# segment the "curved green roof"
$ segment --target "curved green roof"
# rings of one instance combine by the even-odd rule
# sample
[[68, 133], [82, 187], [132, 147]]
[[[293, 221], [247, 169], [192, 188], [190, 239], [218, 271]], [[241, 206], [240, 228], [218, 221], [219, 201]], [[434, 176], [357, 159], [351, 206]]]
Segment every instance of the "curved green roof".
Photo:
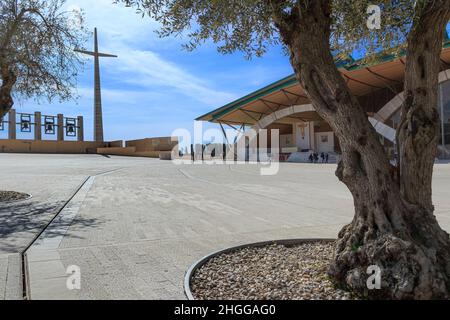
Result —
[[[196, 121], [210, 121], [212, 122], [219, 119], [229, 113], [274, 92], [284, 89], [298, 83], [295, 74], [289, 76], [275, 82], [258, 90], [219, 108], [197, 118]], [[348, 71], [353, 71], [379, 64], [389, 62], [406, 55], [404, 50], [398, 55], [391, 54], [387, 55], [381, 53], [374, 63], [369, 64], [364, 62], [364, 58], [357, 61], [355, 61], [350, 55], [348, 59], [336, 61], [336, 66], [340, 69], [345, 69]], [[449, 36], [446, 32], [443, 48], [450, 48], [450, 41]]]

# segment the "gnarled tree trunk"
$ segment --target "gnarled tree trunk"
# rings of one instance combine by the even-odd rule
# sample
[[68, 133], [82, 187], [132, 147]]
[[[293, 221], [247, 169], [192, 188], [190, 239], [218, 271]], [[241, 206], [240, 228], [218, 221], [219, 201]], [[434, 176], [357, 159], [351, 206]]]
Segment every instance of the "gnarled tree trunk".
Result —
[[[351, 92], [335, 65], [329, 45], [330, 31], [330, 5], [328, 0], [300, 1], [298, 13], [291, 14], [289, 22], [280, 15], [274, 18], [284, 41], [290, 50], [291, 62], [298, 78], [320, 115], [330, 124], [340, 141], [343, 157], [337, 171], [337, 176], [350, 190], [354, 198], [355, 216], [352, 223], [344, 228], [340, 233], [333, 263], [328, 272], [337, 283], [363, 295], [374, 298], [413, 299], [450, 298], [450, 236], [440, 228], [434, 215], [431, 199], [431, 181], [438, 133], [437, 96], [437, 85], [443, 29], [450, 16], [448, 6], [430, 10], [420, 23], [421, 28], [415, 28], [409, 39], [408, 62], [405, 85], [407, 94], [404, 117], [407, 124], [399, 134], [400, 158], [400, 176], [395, 174], [377, 134], [371, 125], [365, 112]], [[367, 268], [374, 265], [381, 269], [381, 290], [367, 290]]]
[[0, 88], [0, 119], [2, 119], [13, 106], [14, 102], [12, 95], [12, 90], [17, 80], [15, 73], [6, 65], [0, 67], [1, 74], [1, 78], [2, 82]]

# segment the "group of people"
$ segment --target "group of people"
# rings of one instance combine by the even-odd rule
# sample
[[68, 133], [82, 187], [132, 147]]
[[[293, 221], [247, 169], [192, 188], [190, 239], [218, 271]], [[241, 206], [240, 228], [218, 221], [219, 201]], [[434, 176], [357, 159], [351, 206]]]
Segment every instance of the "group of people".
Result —
[[[317, 153], [311, 153], [309, 157], [310, 162], [313, 163], [319, 163], [319, 154]], [[328, 163], [329, 161], [329, 154], [327, 153], [322, 152], [320, 155], [321, 163]]]

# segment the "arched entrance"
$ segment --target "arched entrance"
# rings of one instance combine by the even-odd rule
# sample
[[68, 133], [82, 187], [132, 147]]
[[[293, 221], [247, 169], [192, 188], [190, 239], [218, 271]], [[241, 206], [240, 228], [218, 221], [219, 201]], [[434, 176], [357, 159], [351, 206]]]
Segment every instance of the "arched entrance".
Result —
[[[391, 142], [395, 143], [396, 132], [392, 125], [389, 125], [389, 121], [400, 109], [404, 100], [404, 91], [396, 96], [377, 112], [373, 117], [368, 117], [371, 123], [379, 134]], [[285, 108], [272, 113], [259, 121], [252, 128], [257, 132], [260, 130], [268, 128], [272, 124], [286, 117], [307, 112], [316, 112], [312, 104], [307, 104], [303, 105], [298, 105]], [[446, 145], [447, 135], [450, 143], [450, 119], [444, 119], [447, 112], [450, 116], [450, 93], [448, 97], [444, 97], [444, 101], [440, 103], [445, 110], [440, 110], [443, 120], [443, 125], [442, 129], [444, 142]], [[439, 73], [439, 83], [442, 87], [443, 83], [450, 80], [450, 69]], [[318, 148], [317, 144], [321, 144], [317, 140], [316, 136], [310, 138], [316, 140], [316, 144], [315, 148]], [[323, 138], [325, 142], [327, 139], [324, 134]], [[449, 106], [446, 106], [447, 99]], [[320, 152], [322, 150], [316, 150]]]
[[[389, 102], [374, 115], [374, 118], [378, 121], [386, 124], [400, 109], [404, 101], [404, 92], [401, 92]], [[450, 79], [450, 69], [446, 69], [448, 70], [442, 71], [439, 75], [439, 84], [443, 85], [442, 84]]]
[[280, 147], [281, 153], [288, 156], [292, 154], [299, 154], [303, 153], [301, 161], [308, 161], [309, 154], [313, 151], [320, 153], [334, 154], [338, 145], [337, 141], [331, 127], [318, 116], [312, 104], [305, 104], [303, 105], [296, 105], [284, 108], [270, 114], [264, 117], [255, 124], [252, 128], [254, 132], [258, 133], [266, 129], [270, 130], [272, 126], [281, 120], [289, 118], [293, 119], [289, 126], [291, 126], [291, 134], [280, 135]]

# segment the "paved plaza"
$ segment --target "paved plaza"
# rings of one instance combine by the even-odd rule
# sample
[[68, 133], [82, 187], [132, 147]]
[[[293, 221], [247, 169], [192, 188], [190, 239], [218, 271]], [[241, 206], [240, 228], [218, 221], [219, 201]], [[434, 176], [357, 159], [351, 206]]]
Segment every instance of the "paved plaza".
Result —
[[[184, 274], [191, 264], [207, 254], [229, 246], [253, 242], [277, 239], [322, 237], [335, 238], [339, 230], [353, 218], [352, 196], [334, 175], [336, 165], [282, 164], [278, 175], [262, 176], [258, 165], [180, 165], [146, 158], [106, 157], [95, 155], [36, 155], [0, 154], [0, 189], [32, 193], [33, 198], [23, 202], [0, 205], [0, 299], [18, 299], [22, 298], [21, 253], [28, 248], [26, 252], [31, 299], [184, 299], [183, 286]], [[450, 164], [438, 164], [435, 171], [434, 190], [436, 214], [443, 228], [450, 232]], [[67, 276], [66, 271], [69, 266], [78, 266], [81, 272], [81, 290], [69, 291], [66, 286]], [[58, 216], [45, 228], [59, 211]], [[42, 235], [34, 241], [44, 228]]]

